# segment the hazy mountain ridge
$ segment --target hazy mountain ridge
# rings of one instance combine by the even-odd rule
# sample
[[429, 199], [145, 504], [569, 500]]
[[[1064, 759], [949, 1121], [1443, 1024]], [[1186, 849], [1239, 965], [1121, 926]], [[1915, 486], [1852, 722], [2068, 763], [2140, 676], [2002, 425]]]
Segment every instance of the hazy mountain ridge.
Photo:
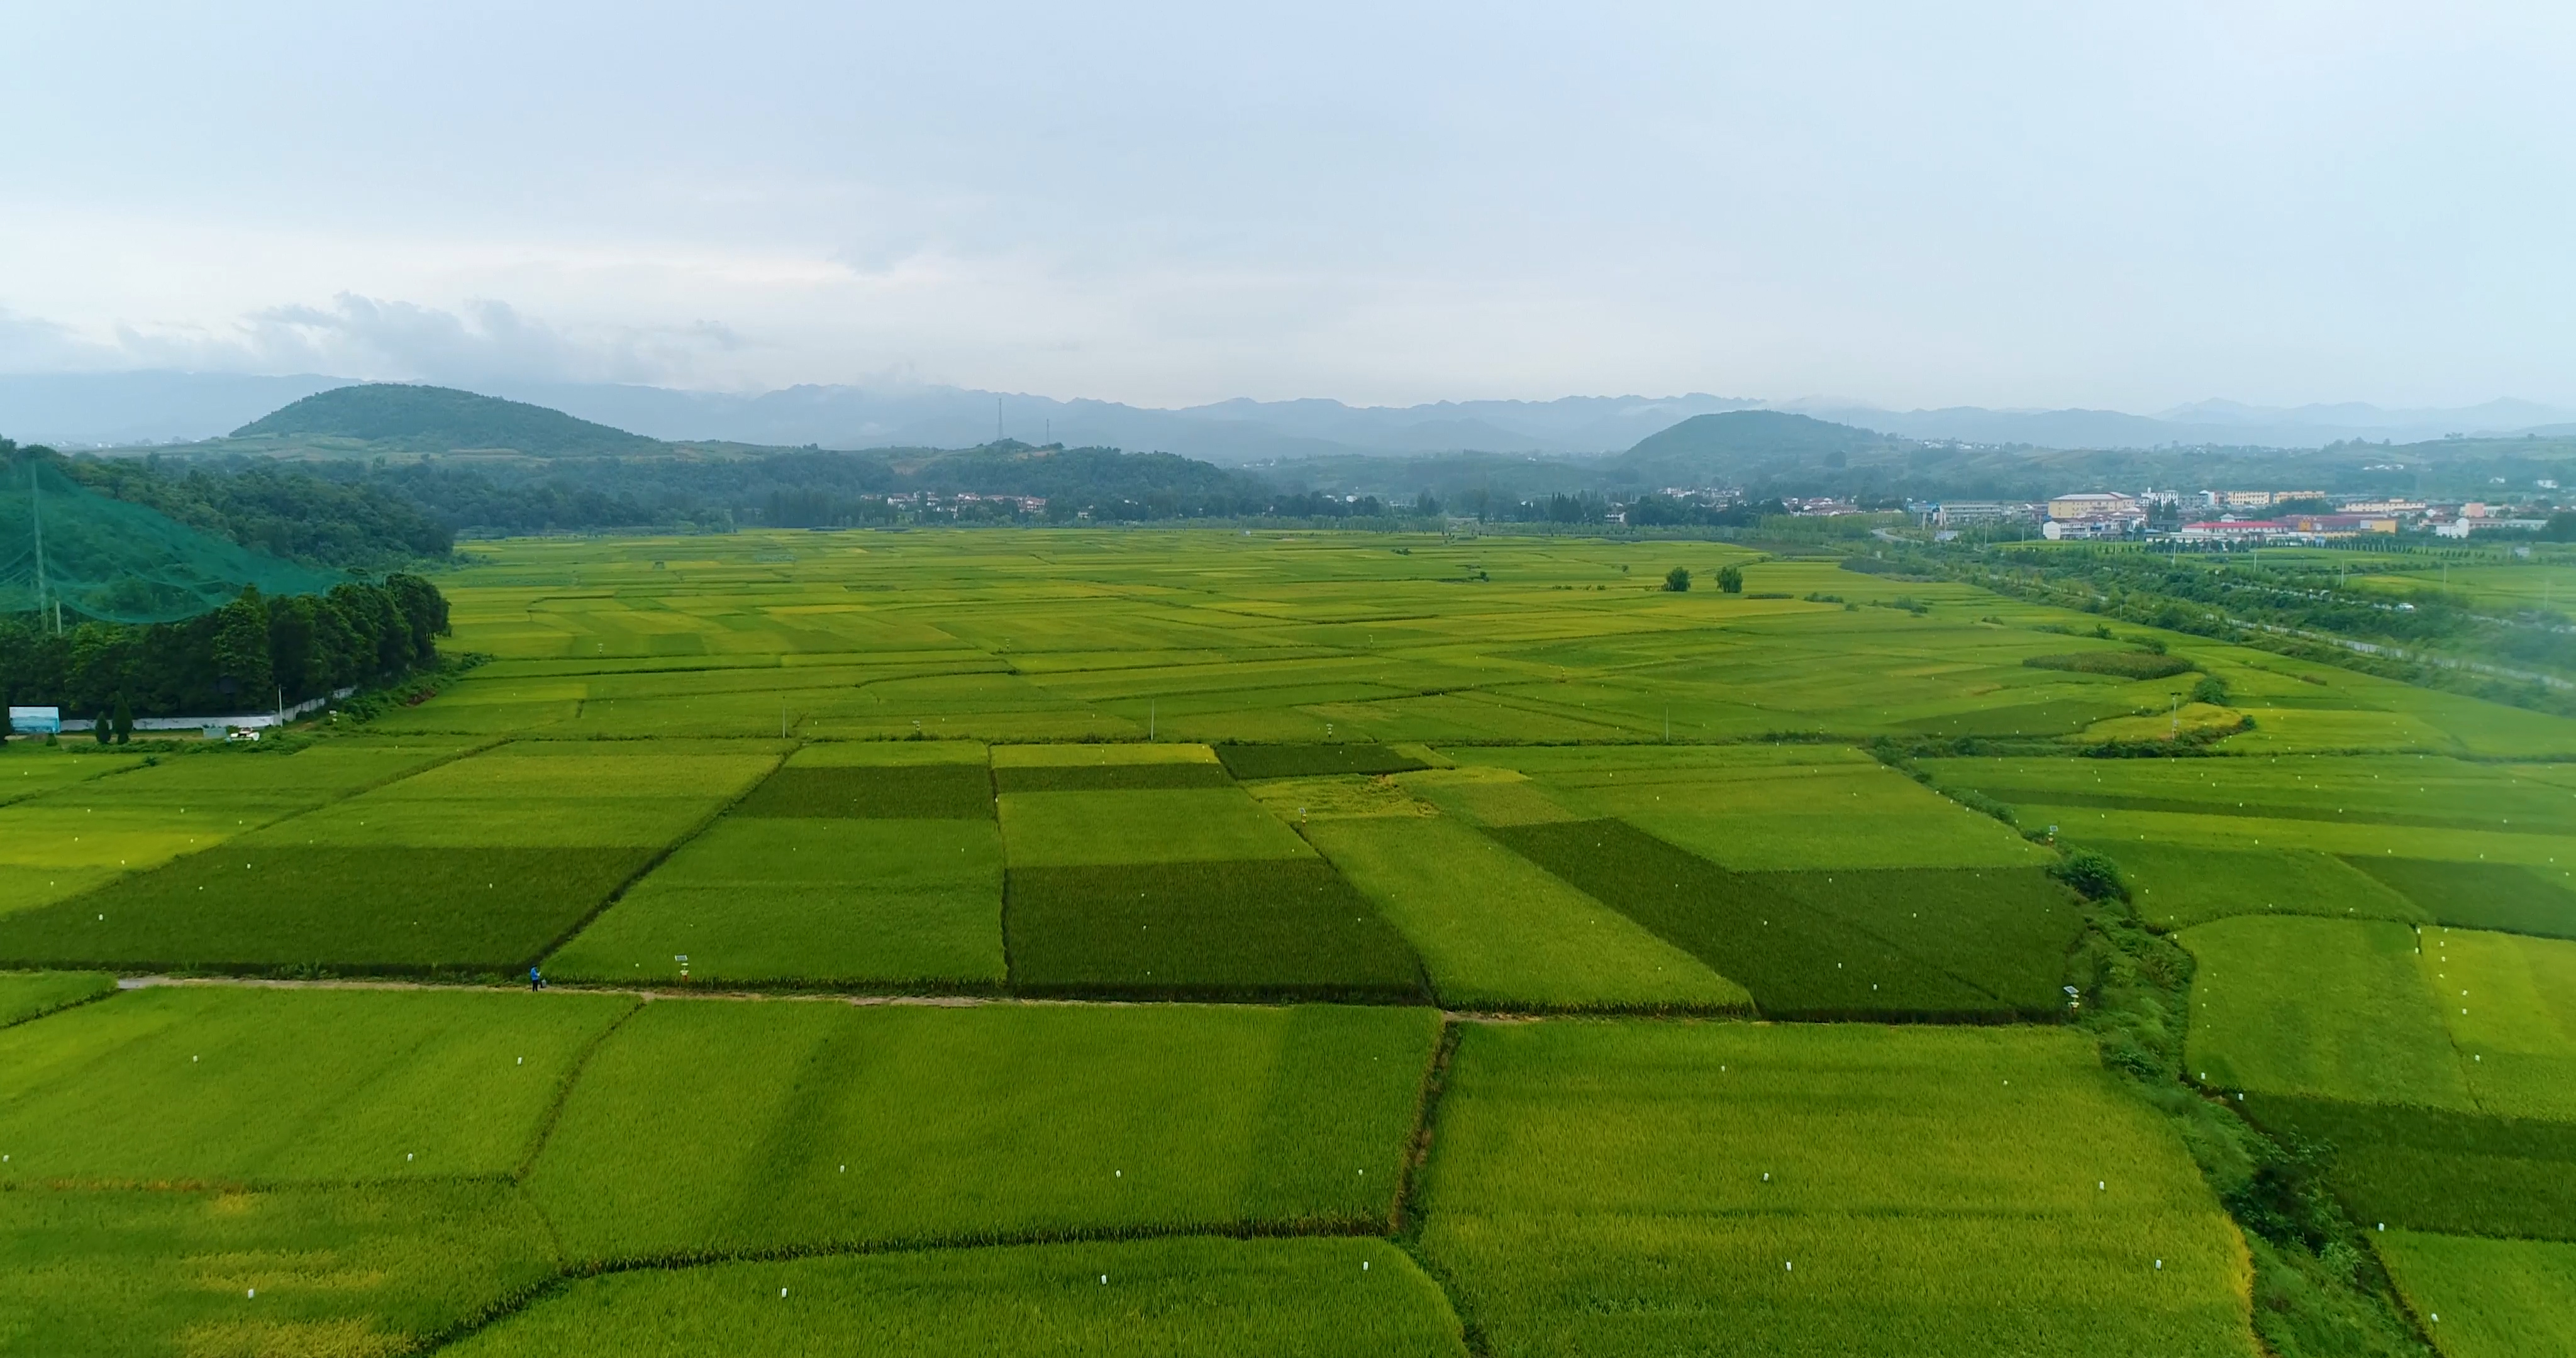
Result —
[[[2212, 398], [2149, 415], [2102, 410], [2001, 410], [1970, 406], [1894, 411], [1836, 397], [1769, 401], [1700, 393], [1674, 397], [1582, 396], [1546, 401], [1448, 401], [1401, 407], [1352, 406], [1326, 399], [1259, 401], [1242, 398], [1173, 410], [1082, 398], [1068, 400], [937, 385], [799, 386], [755, 394], [715, 393], [631, 385], [483, 383], [487, 392], [651, 438], [793, 447], [974, 446], [1000, 438], [1166, 451], [1231, 465], [1363, 455], [1413, 455], [1467, 451], [1564, 455], [1615, 453], [1695, 416], [1747, 409], [1779, 410], [1910, 439], [2073, 449], [2143, 449], [2208, 446], [2314, 448], [2351, 438], [2404, 444], [2448, 436], [2547, 432], [2576, 420], [2576, 412], [2509, 398], [2458, 409], [2387, 409], [2354, 402], [2273, 409]], [[318, 375], [279, 377], [148, 372], [0, 376], [0, 431], [20, 439], [76, 446], [117, 446], [218, 436], [301, 398], [355, 382]]]

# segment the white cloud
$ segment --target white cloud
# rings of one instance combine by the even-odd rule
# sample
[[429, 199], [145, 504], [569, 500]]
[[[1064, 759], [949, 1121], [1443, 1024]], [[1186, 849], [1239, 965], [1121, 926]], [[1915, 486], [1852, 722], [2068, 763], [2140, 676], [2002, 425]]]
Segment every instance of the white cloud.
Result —
[[728, 326], [710, 320], [663, 328], [627, 327], [567, 331], [496, 300], [476, 300], [454, 310], [343, 293], [324, 305], [287, 305], [261, 309], [216, 327], [116, 325], [105, 337], [89, 337], [70, 325], [0, 311], [0, 369], [25, 372], [161, 368], [204, 372], [311, 373], [379, 380], [415, 380], [464, 385], [516, 382], [595, 382], [691, 386], [705, 377], [709, 359], [741, 354], [756, 347]]
[[908, 368], [936, 381], [1170, 404], [1242, 394], [1383, 401], [1587, 391], [1858, 392], [1884, 404], [2165, 406], [2222, 392], [2258, 402], [2464, 403], [2506, 391], [2576, 401], [2576, 259], [2562, 241], [2576, 196], [2576, 7], [2496, 1], [2435, 9], [2383, 0], [2191, 0], [2163, 7], [1728, 3], [1610, 7], [1315, 4], [1283, 12], [974, 0], [932, 7], [742, 0], [720, 22], [594, 0], [339, 9], [253, 0], [133, 20], [113, 7], [53, 7], [13, 30], [11, 127], [0, 162], [0, 368], [171, 363], [466, 380], [492, 375], [765, 387]]

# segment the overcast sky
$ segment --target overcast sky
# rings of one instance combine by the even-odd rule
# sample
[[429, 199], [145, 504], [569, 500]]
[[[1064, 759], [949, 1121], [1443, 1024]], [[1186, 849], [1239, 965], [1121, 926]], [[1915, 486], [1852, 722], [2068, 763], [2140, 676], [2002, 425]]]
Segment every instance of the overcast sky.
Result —
[[1888, 405], [2099, 406], [2148, 411], [2196, 398], [2460, 405], [2502, 395], [2576, 403], [2576, 5], [2419, 3], [1430, 5], [987, 4], [313, 3], [0, 6], [0, 372], [152, 366], [471, 381], [489, 375], [733, 388], [906, 379], [1167, 405], [1244, 395], [1377, 402], [1604, 393], [1848, 396]]

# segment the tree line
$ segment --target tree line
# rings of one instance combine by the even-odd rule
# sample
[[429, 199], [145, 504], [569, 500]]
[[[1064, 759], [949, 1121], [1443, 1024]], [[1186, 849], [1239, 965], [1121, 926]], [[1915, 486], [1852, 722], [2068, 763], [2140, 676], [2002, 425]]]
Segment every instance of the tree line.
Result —
[[140, 459], [64, 458], [57, 465], [72, 479], [101, 494], [150, 508], [180, 523], [272, 556], [330, 568], [389, 569], [420, 559], [444, 558], [452, 551], [453, 531], [438, 516], [392, 487], [366, 480], [333, 479], [239, 457], [212, 465], [181, 465], [150, 456]]
[[0, 697], [10, 704], [61, 707], [67, 724], [107, 716], [215, 716], [262, 711], [401, 675], [436, 662], [435, 638], [449, 634], [448, 603], [430, 580], [396, 572], [375, 583], [354, 580], [317, 595], [265, 597], [253, 587], [214, 611], [177, 622], [137, 625], [93, 621], [56, 633], [31, 615], [0, 619]]

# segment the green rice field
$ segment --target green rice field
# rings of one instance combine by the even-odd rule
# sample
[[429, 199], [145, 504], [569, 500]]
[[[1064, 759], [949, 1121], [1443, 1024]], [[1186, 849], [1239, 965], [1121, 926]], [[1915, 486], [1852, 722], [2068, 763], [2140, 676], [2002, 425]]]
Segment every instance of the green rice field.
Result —
[[2243, 1247], [2181, 1150], [2144, 1111], [2111, 1087], [2086, 1044], [2057, 1033], [1597, 1022], [1470, 1026], [1455, 1062], [1427, 1175], [1424, 1252], [1498, 1351], [1525, 1354], [1737, 1350], [1781, 1354], [2062, 1351], [2251, 1354]]
[[[1788, 549], [1699, 541], [1261, 530], [837, 531], [475, 541], [438, 579], [455, 623], [436, 697], [246, 746], [11, 741], [0, 753], [0, 1355], [1399, 1354], [2498, 1354], [2566, 1349], [2576, 1216], [2576, 721]], [[2285, 1236], [2244, 1177], [2258, 1143], [2312, 1171], [2327, 1225]], [[1672, 567], [1742, 570], [1743, 592], [1661, 590]]]
[[0, 1026], [21, 1022], [112, 993], [115, 987], [115, 977], [102, 973], [60, 972], [29, 972], [25, 973], [0, 973]]
[[970, 1251], [882, 1254], [613, 1274], [585, 1280], [453, 1347], [464, 1358], [557, 1355], [590, 1346], [652, 1358], [806, 1354], [818, 1332], [850, 1351], [966, 1356], [1001, 1353], [1077, 1357], [1136, 1353], [1213, 1358], [1249, 1353], [1388, 1358], [1464, 1358], [1459, 1325], [1439, 1287], [1404, 1252], [1383, 1241], [1360, 1239], [1247, 1240], [1185, 1237], [1101, 1243], [1009, 1246]]
[[2397, 1284], [2445, 1358], [2504, 1358], [2508, 1355], [2566, 1352], [2576, 1348], [2576, 1312], [2569, 1311], [2565, 1300], [2576, 1291], [2576, 1244], [2451, 1236], [2393, 1230], [2381, 1248]]

